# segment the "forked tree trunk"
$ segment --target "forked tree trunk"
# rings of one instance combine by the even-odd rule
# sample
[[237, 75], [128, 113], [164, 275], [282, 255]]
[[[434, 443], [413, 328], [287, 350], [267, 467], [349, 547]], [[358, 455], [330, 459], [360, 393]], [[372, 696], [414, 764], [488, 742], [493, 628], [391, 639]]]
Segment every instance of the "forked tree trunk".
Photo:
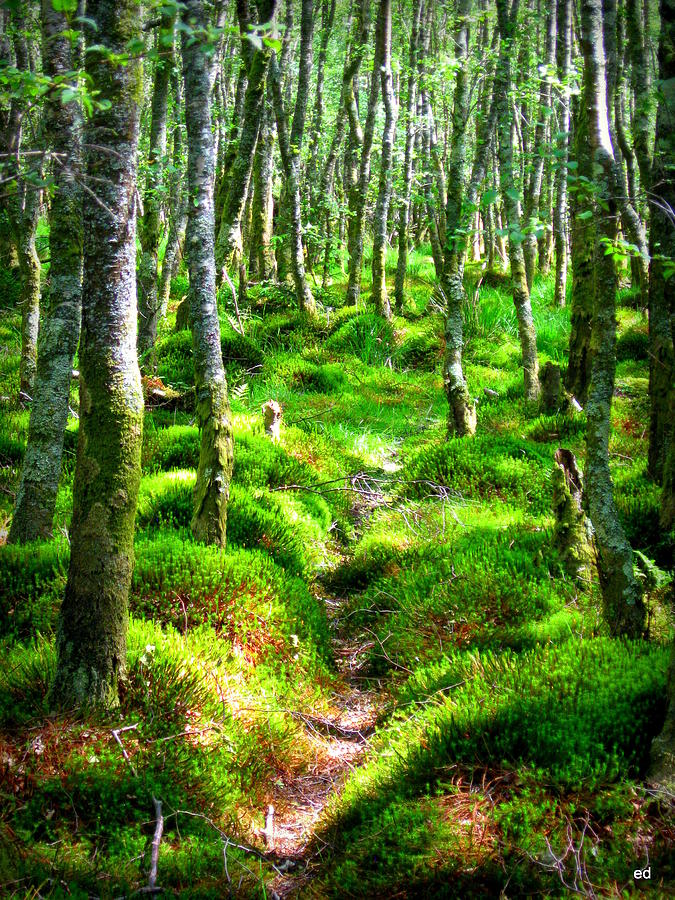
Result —
[[[51, 263], [44, 318], [40, 332], [37, 368], [24, 461], [9, 538], [12, 544], [47, 538], [51, 535], [60, 476], [64, 435], [67, 419], [73, 359], [79, 341], [81, 309], [82, 248], [83, 235], [81, 191], [77, 182], [77, 171], [81, 163], [81, 116], [77, 102], [62, 103], [59, 93], [51, 92], [45, 100], [44, 132], [46, 141], [54, 155], [54, 193], [49, 211]], [[43, 67], [46, 76], [65, 79], [74, 68], [70, 40], [63, 35], [68, 26], [65, 15], [54, 10], [51, 0], [42, 0]]]
[[[233, 437], [226, 378], [223, 364], [216, 299], [216, 277], [214, 251], [214, 220], [213, 187], [215, 159], [211, 123], [209, 62], [202, 43], [186, 40], [184, 44], [185, 107], [188, 148], [188, 194], [190, 199], [186, 237], [186, 246], [190, 285], [190, 312], [193, 341], [197, 421], [201, 434], [200, 453], [194, 497], [194, 506], [191, 527], [194, 538], [204, 543], [225, 546], [228, 498], [233, 462]], [[199, 30], [206, 28], [208, 21], [203, 0], [188, 0], [184, 16], [186, 23]]]
[[133, 58], [111, 70], [110, 54], [125, 55], [129, 41], [140, 37], [140, 8], [135, 0], [89, 0], [87, 14], [98, 26], [88, 30], [92, 43], [104, 45], [105, 53], [90, 46], [86, 55], [86, 70], [102, 104], [92, 114], [86, 129], [86, 173], [103, 205], [88, 202], [84, 207], [84, 243], [80, 369], [80, 416], [68, 579], [57, 634], [57, 666], [51, 700], [64, 707], [95, 705], [112, 707], [118, 704], [118, 685], [125, 673], [128, 596], [134, 559], [133, 542], [135, 512], [141, 473], [143, 400], [136, 348], [137, 313], [135, 268], [136, 256], [136, 192], [139, 101], [142, 94], [141, 67]]
[[373, 223], [374, 235], [372, 265], [372, 297], [378, 313], [391, 320], [391, 308], [387, 292], [386, 277], [387, 223], [392, 190], [392, 162], [397, 116], [397, 106], [394, 94], [391, 61], [391, 33], [392, 25], [391, 0], [381, 0], [382, 36], [381, 88], [385, 111], [385, 118], [380, 165], [379, 187]]
[[598, 176], [596, 182], [599, 200], [596, 216], [597, 228], [594, 280], [594, 313], [592, 333], [593, 353], [591, 380], [586, 408], [587, 417], [585, 482], [590, 517], [595, 530], [598, 555], [598, 567], [606, 621], [612, 633], [636, 638], [642, 634], [645, 613], [640, 587], [633, 573], [633, 554], [618, 517], [609, 465], [610, 415], [616, 364], [616, 333], [615, 300], [618, 284], [615, 262], [611, 254], [606, 254], [603, 239], [614, 241], [617, 234], [616, 169], [610, 137], [605, 84], [605, 64], [602, 23], [602, 0], [581, 0], [581, 40], [585, 66], [583, 102], [588, 114], [590, 144]]

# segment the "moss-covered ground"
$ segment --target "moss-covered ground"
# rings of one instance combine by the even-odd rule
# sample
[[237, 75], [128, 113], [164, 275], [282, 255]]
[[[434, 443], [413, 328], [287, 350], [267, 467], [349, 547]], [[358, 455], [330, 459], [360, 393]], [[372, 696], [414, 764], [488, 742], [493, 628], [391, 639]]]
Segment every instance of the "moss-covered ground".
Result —
[[[236, 439], [226, 552], [194, 544], [188, 531], [199, 442], [191, 407], [192, 362], [190, 333], [173, 331], [176, 306], [188, 287], [182, 274], [173, 283], [171, 309], [155, 349], [142, 360], [148, 401], [130, 606], [128, 673], [119, 713], [106, 719], [51, 715], [46, 697], [54, 662], [54, 629], [67, 571], [77, 419], [69, 422], [53, 542], [0, 549], [0, 894], [10, 897], [139, 897], [147, 885], [158, 799], [164, 820], [156, 882], [171, 896], [413, 897], [628, 896], [640, 888], [632, 872], [650, 866], [649, 890], [662, 897], [674, 886], [672, 801], [644, 785], [650, 741], [663, 721], [669, 637], [666, 587], [648, 583], [649, 637], [638, 645], [607, 636], [596, 582], [588, 589], [567, 577], [553, 541], [551, 477], [555, 448], [565, 445], [583, 458], [584, 413], [543, 416], [525, 407], [514, 310], [506, 280], [482, 280], [468, 267], [466, 372], [471, 393], [478, 398], [478, 434], [472, 439], [445, 441], [446, 406], [441, 377], [443, 319], [433, 295], [433, 266], [425, 249], [411, 255], [405, 312], [389, 324], [371, 312], [367, 283], [360, 308], [345, 308], [339, 272], [328, 289], [316, 292], [323, 310], [317, 322], [298, 315], [290, 292], [274, 286], [251, 286], [241, 335], [223, 292], [221, 323]], [[618, 507], [633, 546], [666, 570], [672, 545], [658, 527], [659, 490], [645, 477], [647, 405], [646, 317], [626, 296], [619, 310], [618, 368], [610, 451]], [[19, 329], [11, 274], [2, 273], [6, 301], [0, 311], [0, 529], [9, 525], [30, 414], [18, 401]], [[532, 295], [541, 358], [565, 364], [570, 313], [552, 307], [553, 282], [538, 278]], [[281, 440], [275, 445], [263, 433], [261, 405], [271, 398], [283, 405]]]

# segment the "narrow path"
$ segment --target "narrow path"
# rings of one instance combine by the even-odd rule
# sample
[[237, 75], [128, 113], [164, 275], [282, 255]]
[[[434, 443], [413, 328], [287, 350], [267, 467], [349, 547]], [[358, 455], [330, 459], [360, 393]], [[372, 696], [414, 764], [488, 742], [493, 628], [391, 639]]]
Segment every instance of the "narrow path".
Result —
[[[283, 873], [267, 884], [268, 896], [282, 900], [299, 890], [312, 879], [312, 856], [308, 855], [316, 837], [314, 830], [331, 797], [339, 793], [348, 775], [360, 764], [382, 710], [383, 703], [379, 690], [364, 687], [363, 672], [370, 643], [354, 644], [353, 638], [345, 635], [343, 627], [343, 609], [347, 599], [327, 593], [324, 598], [332, 635], [332, 642], [339, 675], [338, 689], [331, 703], [338, 714], [329, 720], [309, 715], [301, 715], [308, 737], [314, 747], [315, 759], [309, 769], [290, 780], [272, 801], [275, 809], [273, 850], [276, 857], [283, 860], [280, 866]], [[361, 481], [354, 495], [351, 516], [360, 531], [376, 509], [386, 500], [379, 487], [375, 492]], [[389, 472], [396, 471], [393, 463]]]

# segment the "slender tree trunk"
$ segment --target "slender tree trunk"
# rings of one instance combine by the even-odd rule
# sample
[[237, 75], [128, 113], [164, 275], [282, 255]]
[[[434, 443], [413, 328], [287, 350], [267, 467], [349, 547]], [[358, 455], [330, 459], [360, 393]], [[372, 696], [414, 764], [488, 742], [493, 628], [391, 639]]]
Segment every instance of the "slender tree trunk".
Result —
[[[197, 422], [201, 432], [200, 454], [194, 498], [194, 508], [191, 526], [195, 540], [225, 547], [227, 510], [233, 461], [233, 437], [226, 378], [223, 364], [216, 299], [216, 276], [214, 254], [214, 210], [213, 191], [215, 159], [211, 122], [209, 64], [202, 42], [184, 40], [185, 111], [188, 148], [188, 194], [190, 199], [186, 237], [187, 258], [190, 282], [190, 307], [193, 342]], [[201, 33], [208, 25], [204, 0], [187, 0], [184, 21]]]
[[557, 0], [547, 0], [546, 37], [544, 59], [546, 73], [541, 77], [539, 93], [539, 106], [534, 139], [534, 155], [533, 170], [526, 199], [524, 214], [527, 231], [523, 245], [528, 290], [531, 290], [536, 264], [537, 253], [536, 216], [538, 215], [543, 182], [545, 158], [544, 150], [547, 127], [547, 119], [551, 111], [551, 88], [550, 71], [554, 66], [556, 50], [556, 35], [557, 23], [556, 18]]
[[290, 208], [292, 267], [297, 300], [300, 309], [310, 314], [315, 312], [315, 302], [306, 277], [304, 259], [300, 181], [300, 158], [305, 122], [312, 64], [313, 8], [311, 0], [302, 0], [300, 60], [300, 67], [294, 112], [289, 136], [279, 68], [274, 58], [270, 70], [280, 152], [287, 183], [286, 187]]
[[[675, 157], [675, 96], [672, 86], [675, 82], [675, 0], [662, 0], [661, 34], [659, 48], [660, 80], [663, 86], [660, 92], [656, 123], [656, 134], [649, 188], [651, 200], [649, 312], [650, 362], [649, 386], [650, 412], [648, 471], [657, 482], [663, 481], [664, 501], [669, 490], [671, 496], [664, 506], [669, 505], [671, 510], [670, 523], [672, 527], [673, 493], [672, 451], [675, 409], [675, 369], [673, 349], [673, 330], [675, 326], [675, 279], [667, 276], [663, 258], [675, 259], [675, 225], [672, 218], [672, 211], [675, 207], [675, 182], [672, 175], [672, 164]], [[669, 447], [671, 453], [669, 478], [664, 477], [668, 462]]]
[[358, 180], [351, 185], [349, 195], [349, 232], [348, 241], [349, 261], [346, 305], [358, 305], [361, 289], [361, 278], [364, 247], [364, 236], [367, 193], [370, 176], [371, 155], [374, 136], [375, 120], [379, 96], [380, 80], [380, 67], [382, 62], [384, 35], [384, 26], [383, 7], [379, 6], [375, 35], [375, 51], [366, 119], [361, 146], [361, 154]]
[[[21, 543], [50, 537], [60, 477], [64, 433], [67, 420], [72, 367], [80, 330], [82, 261], [82, 216], [81, 193], [75, 177], [81, 163], [80, 112], [76, 102], [62, 103], [58, 93], [52, 91], [45, 100], [44, 132], [46, 142], [55, 155], [54, 192], [49, 214], [51, 262], [45, 316], [40, 333], [36, 375], [25, 456], [9, 538], [9, 543]], [[42, 0], [43, 67], [46, 76], [65, 79], [73, 69], [71, 43], [62, 33], [68, 28], [65, 14], [54, 11], [51, 0]]]
[[398, 232], [398, 253], [394, 292], [396, 310], [400, 314], [403, 308], [405, 283], [408, 255], [409, 227], [413, 173], [413, 156], [415, 132], [416, 75], [420, 20], [422, 9], [422, 0], [415, 0], [408, 58], [408, 73], [405, 118], [406, 131], [402, 194], [399, 207]]
[[497, 66], [498, 130], [501, 198], [507, 215], [509, 231], [509, 254], [514, 303], [516, 311], [522, 353], [525, 394], [526, 402], [535, 401], [539, 396], [538, 363], [536, 336], [523, 254], [520, 204], [514, 176], [512, 133], [508, 99], [511, 88], [511, 64], [510, 60], [519, 0], [513, 0], [509, 14], [507, 0], [498, 0], [498, 14], [502, 45]]
[[651, 126], [654, 110], [654, 93], [651, 88], [650, 67], [647, 44], [645, 40], [642, 16], [642, 4], [635, 0], [626, 0], [626, 33], [629, 54], [632, 64], [632, 75], [634, 88], [635, 108], [632, 125], [635, 150], [640, 176], [641, 186], [643, 194], [650, 189], [652, 160], [651, 145]]
[[252, 229], [249, 268], [249, 274], [251, 278], [265, 281], [275, 277], [276, 263], [271, 241], [272, 237], [274, 154], [274, 122], [270, 96], [264, 110], [257, 145], [253, 173]]
[[456, 65], [450, 165], [447, 180], [447, 197], [446, 218], [448, 242], [446, 247], [442, 279], [440, 283], [446, 306], [445, 335], [444, 386], [449, 405], [448, 434], [462, 436], [474, 434], [476, 426], [475, 405], [471, 403], [462, 365], [463, 335], [463, 306], [466, 298], [463, 283], [464, 262], [468, 216], [465, 210], [464, 188], [466, 157], [466, 137], [469, 108], [468, 52], [469, 46], [469, 18], [471, 11], [471, 0], [461, 0], [458, 10], [457, 29], [454, 40]]
[[602, 21], [602, 0], [581, 0], [581, 41], [585, 65], [583, 102], [588, 113], [590, 143], [598, 177], [597, 233], [594, 279], [593, 355], [591, 380], [586, 408], [587, 417], [585, 486], [590, 517], [595, 530], [598, 553], [598, 568], [606, 620], [612, 633], [636, 638], [642, 634], [645, 612], [639, 585], [633, 573], [633, 554], [620, 523], [614, 500], [609, 463], [610, 414], [616, 365], [616, 334], [615, 299], [618, 283], [615, 264], [611, 254], [606, 254], [603, 239], [615, 240], [617, 232], [616, 179], [615, 164], [610, 136], [605, 81], [605, 62]]
[[169, 181], [168, 226], [167, 242], [163, 259], [158, 291], [158, 299], [161, 317], [166, 316], [172, 279], [176, 275], [184, 242], [187, 219], [187, 193], [184, 188], [185, 169], [183, 158], [182, 114], [183, 110], [183, 79], [179, 59], [175, 58], [172, 76], [172, 88], [174, 100], [174, 117], [172, 159], [172, 171]]
[[117, 705], [118, 685], [125, 673], [128, 594], [132, 572], [134, 523], [141, 468], [143, 401], [136, 349], [137, 310], [135, 268], [138, 104], [142, 95], [141, 66], [134, 58], [112, 70], [108, 54], [125, 54], [129, 41], [140, 37], [140, 8], [134, 0], [89, 0], [87, 14], [97, 25], [88, 33], [93, 43], [105, 46], [106, 52], [89, 47], [85, 68], [100, 101], [107, 101], [107, 108], [97, 108], [89, 120], [86, 133], [86, 173], [103, 205], [85, 203], [81, 342], [80, 347], [80, 417], [68, 580], [57, 634], [57, 668], [51, 698], [58, 706]]
[[591, 327], [593, 316], [593, 285], [595, 234], [595, 219], [593, 197], [585, 188], [594, 175], [589, 140], [588, 112], [580, 102], [575, 111], [574, 124], [574, 154], [578, 167], [572, 178], [577, 189], [571, 199], [571, 254], [572, 272], [571, 327], [568, 356], [568, 366], [565, 379], [566, 388], [581, 404], [585, 404], [591, 372]]
[[391, 0], [381, 0], [383, 33], [382, 42], [381, 88], [385, 111], [385, 118], [380, 165], [379, 187], [373, 223], [374, 235], [372, 266], [372, 296], [377, 312], [391, 320], [391, 308], [387, 292], [386, 277], [387, 223], [392, 190], [392, 162], [397, 116], [397, 106], [393, 88], [393, 78], [391, 64]]
[[152, 347], [156, 343], [158, 317], [161, 305], [158, 295], [158, 256], [162, 233], [161, 216], [164, 160], [166, 155], [169, 87], [173, 53], [170, 46], [173, 38], [175, 13], [171, 12], [162, 14], [157, 43], [158, 57], [155, 67], [148, 155], [148, 167], [143, 206], [143, 215], [139, 222], [139, 235], [141, 251], [138, 273], [138, 306], [139, 312], [138, 335], [138, 351], [142, 352]]
[[310, 207], [313, 213], [317, 200], [316, 196], [318, 173], [318, 155], [324, 108], [324, 91], [325, 67], [328, 50], [328, 45], [334, 22], [336, 6], [336, 0], [322, 0], [322, 26], [320, 46], [317, 64], [317, 73], [314, 105], [309, 143], [309, 160], [307, 170], [307, 178], [309, 187]]
[[561, 85], [559, 93], [559, 127], [560, 137], [557, 143], [555, 182], [554, 235], [556, 265], [554, 295], [554, 301], [557, 306], [564, 306], [566, 301], [568, 246], [567, 207], [567, 170], [569, 155], [570, 107], [570, 93], [567, 85], [571, 64], [571, 50], [572, 0], [559, 0], [558, 9], [558, 30], [557, 63], [558, 79]]
[[[229, 184], [216, 243], [216, 262], [218, 279], [222, 281], [224, 269], [235, 267], [243, 253], [241, 229], [243, 213], [252, 172], [259, 129], [265, 101], [266, 80], [271, 54], [269, 47], [263, 43], [261, 47], [254, 49], [248, 73], [248, 82], [243, 107], [243, 117], [236, 157], [229, 176]], [[260, 9], [261, 23], [266, 24], [273, 19], [277, 0], [265, 0]]]

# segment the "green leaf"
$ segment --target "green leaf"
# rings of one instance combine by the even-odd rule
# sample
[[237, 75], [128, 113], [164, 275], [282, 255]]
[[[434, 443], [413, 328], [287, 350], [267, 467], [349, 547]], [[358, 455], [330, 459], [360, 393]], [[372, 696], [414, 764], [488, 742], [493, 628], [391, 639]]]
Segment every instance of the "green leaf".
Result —
[[590, 209], [578, 214], [578, 219], [581, 220], [587, 220], [593, 217], [593, 213]]
[[498, 191], [494, 189], [488, 189], [483, 195], [481, 201], [481, 207], [484, 208], [494, 203], [498, 196]]
[[52, 0], [52, 4], [54, 11], [64, 13], [71, 13], [77, 11], [77, 0]]
[[506, 189], [505, 193], [509, 198], [515, 202], [519, 202], [520, 198], [519, 192], [513, 187]]

